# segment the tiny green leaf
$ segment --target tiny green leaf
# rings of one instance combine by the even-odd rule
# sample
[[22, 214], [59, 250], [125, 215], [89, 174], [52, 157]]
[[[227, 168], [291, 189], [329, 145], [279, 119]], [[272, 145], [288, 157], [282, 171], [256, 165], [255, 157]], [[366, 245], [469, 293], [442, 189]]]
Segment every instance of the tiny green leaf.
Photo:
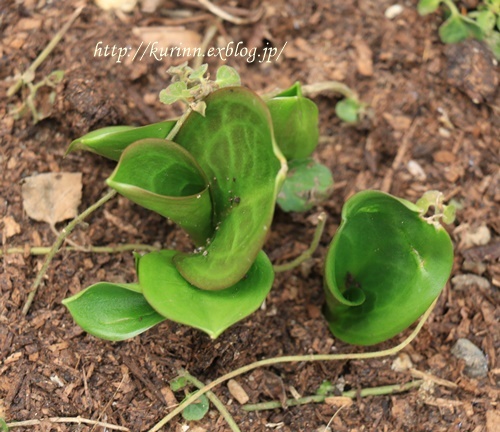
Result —
[[322, 383], [316, 392], [317, 395], [321, 395], [325, 396], [331, 394], [332, 394], [335, 389], [333, 385], [330, 381], [323, 381]]
[[327, 167], [310, 159], [296, 160], [289, 162], [289, 170], [285, 181], [278, 195], [277, 202], [282, 209], [287, 212], [301, 212], [309, 210], [329, 197], [333, 188], [333, 180], [331, 172]]
[[176, 123], [175, 119], [141, 127], [125, 126], [112, 126], [99, 129], [91, 132], [73, 141], [67, 150], [66, 155], [75, 150], [87, 150], [116, 161], [119, 159], [124, 149], [136, 141], [147, 138], [165, 138]]
[[274, 278], [274, 274], [271, 263], [264, 253], [260, 252], [257, 258], [245, 277], [233, 286], [224, 290], [214, 291], [201, 290], [188, 283], [180, 274], [175, 267], [172, 259], [179, 253], [170, 249], [146, 254], [139, 262], [139, 282], [144, 295], [153, 308], [159, 313], [170, 320], [200, 329], [215, 339], [227, 328], [251, 314], [260, 307], [271, 288]]
[[437, 10], [442, 0], [420, 0], [417, 6], [418, 13], [423, 16], [434, 12]]
[[191, 81], [201, 81], [206, 73], [208, 69], [208, 64], [202, 64], [202, 65], [195, 69], [191, 72], [190, 73], [188, 77]]
[[469, 31], [467, 26], [463, 20], [460, 15], [452, 15], [439, 27], [439, 34], [441, 39], [443, 43], [456, 43], [466, 39], [469, 35]]
[[236, 86], [240, 86], [241, 84], [240, 76], [235, 69], [227, 65], [223, 65], [217, 70], [216, 77], [216, 81], [215, 81], [219, 88]]
[[337, 116], [342, 120], [347, 123], [353, 124], [359, 122], [359, 113], [362, 107], [360, 103], [356, 100], [351, 98], [347, 98], [340, 101], [336, 104], [335, 111]]
[[[274, 135], [278, 146], [287, 160], [296, 159], [302, 159], [307, 157], [313, 152], [317, 145], [319, 138], [318, 115], [318, 109], [315, 103], [309, 99], [301, 96], [283, 96], [279, 96], [267, 101], [267, 105], [270, 111], [273, 124]], [[292, 88], [287, 90], [283, 93], [301, 93], [300, 85], [297, 82]]]
[[63, 79], [65, 74], [65, 70], [56, 70], [52, 72], [46, 77], [47, 83], [48, 85], [52, 85], [54, 86], [60, 83]]
[[171, 219], [182, 227], [193, 239], [199, 245], [203, 245], [212, 234], [212, 206], [208, 186], [208, 182], [201, 168], [187, 151], [174, 142], [158, 139], [148, 139], [138, 141], [127, 148], [123, 153], [115, 170], [107, 180], [108, 185], [116, 190], [121, 194], [138, 204]]
[[408, 327], [422, 315], [442, 290], [450, 274], [453, 262], [453, 247], [447, 232], [435, 221], [429, 222], [422, 216], [420, 208], [409, 202], [378, 191], [364, 191], [355, 195], [347, 201], [342, 211], [342, 222], [329, 248], [325, 266], [325, 287], [327, 302], [326, 314], [332, 333], [340, 339], [351, 344], [372, 345], [389, 339]]
[[180, 376], [169, 382], [170, 387], [172, 391], [176, 392], [186, 387], [188, 383], [188, 382], [185, 376]]
[[159, 95], [160, 102], [169, 105], [174, 103], [178, 101], [185, 101], [192, 97], [190, 90], [188, 90], [186, 82], [182, 81], [178, 81], [171, 84], [165, 89], [162, 90]]
[[[198, 421], [202, 419], [207, 413], [209, 409], [209, 401], [206, 395], [202, 394], [198, 399], [198, 400], [187, 406], [182, 412], [182, 416], [185, 420], [190, 421]], [[185, 399], [189, 398], [193, 393], [187, 395]]]
[[115, 341], [131, 338], [145, 331], [166, 319], [157, 313], [146, 301], [137, 284], [116, 284], [105, 282], [101, 282], [87, 288], [74, 296], [65, 299], [61, 302], [67, 307], [76, 323], [87, 332], [99, 338]]

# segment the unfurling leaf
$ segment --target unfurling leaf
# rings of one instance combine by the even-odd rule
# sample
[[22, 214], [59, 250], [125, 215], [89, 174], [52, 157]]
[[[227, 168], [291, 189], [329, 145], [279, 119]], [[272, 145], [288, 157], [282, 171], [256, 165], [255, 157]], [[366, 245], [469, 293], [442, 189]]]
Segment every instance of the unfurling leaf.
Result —
[[198, 164], [186, 150], [174, 142], [158, 139], [147, 139], [138, 141], [130, 146], [124, 151], [116, 168], [107, 181], [108, 185], [116, 190], [121, 194], [136, 203], [174, 221], [188, 233], [198, 245], [204, 245], [213, 232], [212, 219], [212, 205], [206, 177]]
[[194, 254], [178, 254], [174, 260], [177, 268], [184, 278], [197, 287], [208, 290], [221, 290], [235, 285], [247, 272], [264, 244], [272, 219], [277, 194], [286, 174], [286, 162], [274, 142], [269, 112], [261, 99], [249, 90], [237, 87], [229, 87], [212, 92], [205, 100], [207, 106], [205, 118], [194, 112], [189, 115], [175, 138], [175, 142], [187, 150], [200, 166], [208, 179], [213, 206], [213, 224], [215, 228], [212, 238], [204, 251]]
[[370, 345], [385, 341], [407, 328], [423, 314], [442, 290], [450, 274], [453, 262], [453, 246], [447, 233], [437, 222], [428, 222], [421, 214], [421, 209], [409, 202], [378, 191], [364, 191], [355, 195], [346, 202], [342, 211], [342, 222], [329, 248], [325, 266], [325, 287], [327, 302], [326, 316], [333, 334], [340, 339], [351, 344]]

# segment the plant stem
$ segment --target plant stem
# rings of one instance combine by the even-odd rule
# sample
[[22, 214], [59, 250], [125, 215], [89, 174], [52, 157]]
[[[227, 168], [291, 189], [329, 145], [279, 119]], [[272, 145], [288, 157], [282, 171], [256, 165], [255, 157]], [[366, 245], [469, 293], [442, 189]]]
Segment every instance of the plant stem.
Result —
[[114, 190], [110, 190], [104, 197], [89, 207], [69, 223], [61, 232], [46, 257], [44, 264], [38, 273], [30, 291], [26, 302], [22, 310], [22, 314], [26, 315], [31, 305], [36, 294], [37, 290], [41, 283], [43, 278], [45, 275], [52, 260], [64, 241], [71, 233], [75, 227], [94, 211], [111, 199], [118, 193]]
[[311, 258], [314, 253], [318, 247], [321, 237], [323, 233], [326, 221], [326, 213], [322, 212], [318, 217], [318, 223], [310, 247], [295, 259], [288, 263], [277, 265], [273, 265], [273, 270], [276, 272], [282, 272], [291, 270], [298, 266], [303, 262]]
[[[207, 391], [206, 395], [207, 397], [219, 411], [226, 421], [233, 432], [242, 432], [238, 426], [233, 418], [227, 409], [217, 396], [211, 391]], [[185, 377], [188, 382], [192, 384], [199, 389], [203, 389], [206, 385], [190, 374], [186, 371], [181, 372], [181, 376]]]
[[461, 14], [455, 3], [454, 4], [453, 0], [441, 0], [449, 9], [451, 14], [454, 16], [461, 16]]
[[226, 381], [260, 367], [283, 363], [298, 362], [329, 361], [377, 358], [396, 354], [403, 349], [414, 340], [422, 328], [437, 302], [437, 298], [422, 316], [416, 327], [406, 339], [395, 347], [386, 350], [364, 353], [336, 354], [302, 355], [278, 357], [261, 360], [250, 364], [235, 370], [213, 381], [202, 389], [196, 392], [177, 407], [152, 428], [147, 432], [157, 432], [166, 424], [183, 410], [187, 406], [194, 402], [203, 394]]
[[[382, 386], [370, 388], [362, 389], [360, 391], [354, 390], [347, 391], [342, 393], [340, 397], [347, 397], [353, 399], [359, 395], [361, 397], [385, 395], [404, 392], [414, 388], [418, 388], [423, 382], [423, 380], [417, 380], [404, 384], [399, 384]], [[297, 399], [286, 399], [284, 407], [280, 401], [272, 401], [254, 404], [247, 404], [241, 407], [244, 411], [260, 411], [278, 408], [302, 405], [313, 403], [323, 403], [328, 398], [333, 396], [331, 395], [314, 395], [305, 397]]]
[[27, 78], [32, 80], [37, 68], [41, 65], [50, 54], [57, 45], [76, 19], [80, 14], [83, 9], [83, 6], [76, 9], [67, 22], [57, 34], [56, 34], [45, 48], [22, 75], [18, 79], [7, 91], [7, 97], [10, 97], [17, 93], [24, 83], [26, 83], [25, 78], [27, 76], [29, 77]]
[[[67, 251], [89, 253], [118, 253], [130, 251], [146, 251], [150, 252], [159, 250], [158, 248], [150, 245], [140, 244], [121, 244], [123, 245], [111, 246], [100, 246], [78, 247], [71, 246], [60, 248], [57, 252]], [[27, 248], [19, 247], [14, 247], [6, 249], [5, 254], [23, 254], [25, 253], [36, 256], [49, 254], [52, 248], [53, 247], [31, 247]], [[5, 251], [0, 250], [0, 256], [2, 256]]]

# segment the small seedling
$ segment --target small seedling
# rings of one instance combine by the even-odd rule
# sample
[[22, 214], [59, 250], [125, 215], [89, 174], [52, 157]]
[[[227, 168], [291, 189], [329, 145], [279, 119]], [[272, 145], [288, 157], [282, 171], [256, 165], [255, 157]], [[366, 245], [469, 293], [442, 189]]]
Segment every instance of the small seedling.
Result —
[[[453, 262], [453, 247], [448, 234], [439, 223], [440, 218], [452, 221], [451, 212], [442, 203], [441, 193], [434, 192], [423, 197], [417, 205], [378, 191], [364, 191], [355, 195], [345, 203], [342, 213], [342, 223], [331, 244], [326, 258], [325, 271], [325, 289], [327, 302], [325, 312], [332, 333], [340, 339], [352, 344], [363, 345], [372, 345], [391, 338], [411, 325], [430, 305], [439, 295], [450, 275]], [[425, 214], [430, 205], [436, 205], [436, 215], [426, 218]]]
[[486, 0], [479, 4], [476, 10], [471, 11], [467, 14], [462, 14], [452, 0], [420, 0], [418, 4], [418, 10], [421, 15], [426, 15], [437, 11], [440, 5], [443, 4], [447, 7], [447, 17], [445, 21], [439, 28], [439, 34], [443, 43], [456, 43], [464, 40], [469, 37], [485, 41], [491, 49], [496, 58], [500, 60], [500, 0]]
[[22, 104], [18, 107], [11, 110], [10, 114], [13, 115], [16, 120], [20, 118], [30, 111], [32, 115], [33, 123], [35, 124], [47, 117], [48, 113], [42, 111], [36, 108], [37, 93], [40, 88], [47, 87], [54, 89], [50, 91], [48, 98], [48, 103], [50, 107], [54, 104], [56, 96], [55, 88], [62, 80], [64, 76], [64, 71], [58, 70], [53, 72], [37, 83], [33, 84], [34, 73], [26, 73], [23, 75], [24, 83], [28, 88], [29, 92]]

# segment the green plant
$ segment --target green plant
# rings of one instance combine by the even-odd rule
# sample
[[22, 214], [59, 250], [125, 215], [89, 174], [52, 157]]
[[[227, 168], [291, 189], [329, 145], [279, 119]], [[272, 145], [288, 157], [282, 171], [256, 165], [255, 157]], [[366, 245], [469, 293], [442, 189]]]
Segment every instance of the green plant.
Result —
[[[171, 70], [174, 82], [159, 95], [164, 103], [182, 102], [188, 107], [182, 118], [141, 127], [116, 126], [92, 132], [74, 141], [68, 150], [85, 149], [118, 161], [116, 168], [107, 181], [109, 186], [134, 202], [174, 221], [189, 234], [197, 249], [192, 253], [164, 250], [136, 256], [137, 283], [128, 284], [98, 283], [63, 301], [78, 324], [88, 332], [104, 339], [120, 340], [135, 336], [166, 318], [201, 330], [215, 338], [230, 326], [255, 311], [264, 300], [272, 286], [275, 272], [289, 270], [292, 265], [272, 266], [262, 249], [272, 221], [275, 205], [280, 205], [284, 211], [306, 211], [331, 194], [333, 182], [330, 170], [309, 158], [318, 144], [318, 109], [312, 101], [304, 97], [299, 83], [265, 101], [241, 85], [238, 75], [229, 67], [219, 69], [214, 82], [205, 78], [206, 64], [195, 70], [184, 65]], [[368, 345], [388, 339], [411, 325], [438, 296], [451, 271], [452, 253], [451, 241], [438, 221], [451, 222], [450, 209], [443, 205], [440, 193], [427, 194], [417, 205], [377, 191], [365, 191], [357, 194], [346, 203], [342, 215], [343, 221], [328, 251], [325, 269], [326, 315], [334, 335], [350, 343]], [[324, 223], [321, 216], [318, 227], [309, 256], [319, 242]], [[425, 218], [430, 203], [436, 208], [436, 215]]]
[[500, 59], [500, 0], [485, 0], [474, 10], [466, 14], [462, 14], [452, 0], [420, 0], [418, 4], [418, 10], [421, 15], [426, 15], [435, 12], [439, 7], [441, 3], [447, 6], [447, 17], [445, 21], [439, 28], [439, 34], [443, 43], [456, 43], [470, 37], [485, 41], [489, 46], [497, 59]]

